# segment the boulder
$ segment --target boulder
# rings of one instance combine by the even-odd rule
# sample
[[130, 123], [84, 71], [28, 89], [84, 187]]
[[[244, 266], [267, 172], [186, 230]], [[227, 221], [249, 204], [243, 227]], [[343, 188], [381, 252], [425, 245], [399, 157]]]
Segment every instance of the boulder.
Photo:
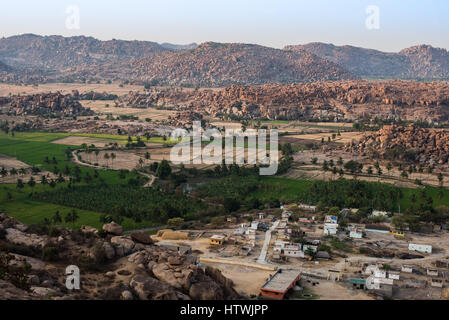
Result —
[[111, 223], [103, 225], [102, 229], [108, 233], [119, 236], [120, 235], [123, 233], [123, 227], [120, 225], [114, 222], [111, 222]]
[[182, 285], [180, 280], [179, 282], [174, 272], [167, 264], [163, 263], [159, 264], [157, 264], [153, 266], [152, 271], [155, 277], [160, 280], [167, 283], [172, 286], [178, 289], [182, 289]]
[[23, 232], [19, 230], [13, 228], [10, 228], [6, 229], [6, 240], [12, 243], [17, 244], [36, 247], [40, 246], [44, 248], [48, 241], [48, 239], [47, 238], [33, 234], [26, 234]]
[[[118, 236], [116, 237], [111, 238], [111, 242], [117, 250], [117, 248], [123, 248], [123, 254], [124, 256], [128, 255], [133, 252], [133, 251], [135, 244], [133, 241], [127, 238]], [[121, 249], [119, 249], [119, 250], [121, 254]]]
[[130, 281], [130, 285], [136, 293], [141, 300], [178, 300], [178, 297], [175, 291], [167, 284], [157, 279], [142, 275], [137, 275]]
[[89, 233], [98, 234], [99, 230], [93, 227], [83, 225], [81, 228], [81, 231], [84, 233]]
[[121, 300], [124, 300], [129, 301], [133, 300], [133, 296], [131, 292], [128, 290], [126, 290], [121, 293]]
[[195, 283], [191, 285], [189, 291], [189, 295], [192, 300], [223, 300], [224, 298], [223, 290], [221, 288], [218, 284], [211, 280], [207, 281], [203, 281]]
[[115, 257], [116, 253], [114, 248], [110, 243], [106, 242], [103, 243], [103, 248], [107, 259], [110, 260], [111, 260]]
[[150, 236], [149, 235], [142, 232], [136, 232], [131, 234], [131, 239], [136, 242], [148, 245], [151, 244], [153, 244], [153, 242]]

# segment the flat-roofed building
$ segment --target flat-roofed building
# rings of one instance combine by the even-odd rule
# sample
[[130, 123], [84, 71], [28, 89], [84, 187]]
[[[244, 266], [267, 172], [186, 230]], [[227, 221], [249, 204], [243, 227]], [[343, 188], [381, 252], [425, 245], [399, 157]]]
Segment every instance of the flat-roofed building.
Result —
[[301, 272], [298, 270], [289, 270], [279, 269], [273, 276], [268, 279], [266, 283], [262, 286], [260, 290], [263, 297], [280, 300], [284, 299], [285, 296], [288, 292], [291, 289], [295, 286], [296, 282], [300, 280]]
[[223, 245], [226, 238], [225, 236], [221, 235], [213, 235], [210, 239], [210, 245], [220, 246]]

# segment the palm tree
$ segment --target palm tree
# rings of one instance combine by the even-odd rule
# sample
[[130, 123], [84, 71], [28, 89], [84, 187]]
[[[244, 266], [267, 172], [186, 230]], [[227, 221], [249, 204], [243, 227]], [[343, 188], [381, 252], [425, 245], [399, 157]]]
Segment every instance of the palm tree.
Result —
[[105, 153], [104, 158], [106, 161], [106, 166], [108, 167], [109, 158], [110, 158], [108, 153]]
[[56, 211], [56, 213], [54, 215], [51, 220], [52, 220], [53, 224], [61, 223], [62, 221], [62, 217], [60, 215], [59, 211]]
[[65, 218], [65, 222], [68, 223], [72, 223], [74, 228], [74, 226], [76, 222], [79, 218], [79, 216], [77, 212], [74, 209], [70, 212], [69, 212]]
[[111, 156], [112, 168], [114, 165], [113, 164], [114, 160], [116, 157], [115, 153], [111, 153], [110, 158]]

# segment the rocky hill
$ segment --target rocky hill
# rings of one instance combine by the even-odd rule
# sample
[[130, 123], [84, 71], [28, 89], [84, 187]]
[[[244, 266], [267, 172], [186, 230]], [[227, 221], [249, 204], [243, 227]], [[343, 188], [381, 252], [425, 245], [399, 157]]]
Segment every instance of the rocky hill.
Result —
[[441, 83], [427, 83], [403, 81], [374, 82], [362, 81], [348, 81], [346, 82], [321, 82], [294, 84], [269, 84], [258, 86], [231, 86], [227, 88], [218, 90], [184, 90], [180, 89], [156, 90], [146, 94], [131, 93], [123, 99], [125, 104], [139, 106], [158, 106], [169, 105], [193, 109], [200, 113], [207, 113], [213, 116], [224, 114], [232, 115], [243, 118], [256, 119], [264, 118], [272, 120], [280, 119], [293, 120], [307, 120], [311, 119], [330, 120], [345, 120], [352, 121], [366, 118], [399, 119], [415, 121], [419, 119], [431, 122], [449, 121], [449, 84]]
[[87, 115], [91, 115], [94, 113], [89, 109], [84, 107], [69, 94], [63, 95], [58, 92], [56, 93], [50, 93], [21, 96], [14, 96], [4, 99], [3, 106], [16, 115], [63, 115], [68, 116]]
[[22, 67], [32, 67], [53, 70], [62, 70], [69, 67], [128, 61], [134, 58], [141, 58], [156, 53], [168, 50], [157, 43], [144, 41], [125, 41], [119, 40], [101, 41], [95, 38], [82, 36], [74, 37], [50, 36], [41, 36], [30, 34], [24, 34], [0, 39], [0, 59], [11, 66]]
[[352, 46], [336, 46], [332, 44], [318, 43], [310, 43], [305, 45], [286, 46], [285, 50], [297, 52], [304, 50], [342, 66], [357, 75], [364, 77], [387, 78], [412, 79], [449, 79], [449, 52], [444, 49], [435, 48], [428, 45], [421, 45], [402, 50], [398, 53], [388, 53], [370, 49], [366, 49]]
[[[143, 233], [134, 233], [129, 236], [121, 236], [122, 227], [114, 223], [103, 226], [102, 236], [95, 228], [83, 227], [81, 231], [76, 232], [62, 227], [54, 227], [50, 234], [48, 227], [42, 226], [28, 227], [4, 214], [0, 214], [0, 289], [0, 300], [95, 300], [221, 300], [238, 299], [239, 295], [234, 291], [232, 281], [226, 278], [217, 270], [209, 267], [203, 268], [195, 264], [196, 256], [181, 253], [165, 247], [156, 245], [148, 235]], [[66, 268], [69, 264], [79, 266], [81, 277], [80, 290], [67, 290], [66, 285]]]
[[193, 43], [184, 45], [180, 45], [168, 43], [162, 43], [161, 46], [166, 49], [168, 50], [175, 51], [190, 50], [195, 48], [199, 46], [198, 45], [197, 43]]
[[411, 125], [407, 127], [397, 126], [384, 126], [380, 131], [367, 135], [361, 139], [359, 143], [351, 147], [348, 147], [348, 151], [357, 152], [361, 154], [394, 160], [402, 160], [416, 162], [433, 165], [438, 164], [447, 164], [449, 159], [449, 131], [445, 130], [424, 129]]
[[294, 82], [331, 80], [354, 79], [354, 75], [331, 62], [321, 59], [314, 55], [306, 52], [289, 52], [257, 45], [241, 44], [205, 43], [194, 49], [180, 52], [167, 52], [150, 56], [146, 58], [133, 61], [131, 65], [131, 74], [144, 81], [155, 81], [161, 84], [200, 86], [223, 86], [235, 84], [289, 83]]

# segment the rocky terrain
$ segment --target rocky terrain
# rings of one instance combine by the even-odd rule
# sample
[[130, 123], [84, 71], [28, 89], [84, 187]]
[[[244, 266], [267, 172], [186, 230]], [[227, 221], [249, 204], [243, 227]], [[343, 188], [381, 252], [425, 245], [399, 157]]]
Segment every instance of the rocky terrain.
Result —
[[307, 51], [342, 66], [357, 75], [364, 77], [386, 78], [409, 79], [449, 79], [449, 53], [447, 50], [433, 47], [428, 45], [420, 45], [405, 49], [397, 53], [388, 53], [375, 50], [362, 48], [351, 46], [336, 46], [332, 44], [318, 43], [310, 43], [305, 45], [287, 46], [284, 50], [295, 51]]
[[96, 64], [126, 61], [136, 58], [150, 55], [156, 53], [168, 50], [157, 43], [142, 41], [123, 41], [119, 40], [101, 41], [95, 38], [82, 36], [74, 37], [50, 36], [41, 36], [30, 34], [24, 34], [0, 39], [0, 59], [11, 66], [40, 68], [47, 70], [56, 70], [61, 71], [69, 67], [84, 65], [92, 65]]
[[62, 115], [66, 116], [87, 115], [91, 115], [94, 113], [89, 109], [84, 107], [69, 94], [65, 95], [58, 92], [56, 93], [51, 93], [22, 96], [12, 96], [8, 98], [4, 98], [2, 102], [4, 108], [16, 115]]
[[[209, 267], [203, 268], [196, 264], [196, 257], [190, 254], [181, 254], [176, 251], [155, 244], [149, 236], [143, 233], [134, 233], [129, 236], [122, 236], [122, 227], [113, 222], [104, 226], [101, 232], [85, 225], [79, 232], [61, 227], [52, 227], [50, 232], [49, 227], [37, 226], [28, 227], [1, 213], [0, 218], [0, 271], [0, 300], [42, 299], [65, 300], [85, 300], [89, 299], [116, 300], [206, 300], [239, 299], [238, 294], [234, 291], [232, 281], [222, 276], [220, 272]], [[80, 270], [80, 290], [68, 290], [65, 285], [66, 281], [65, 271], [68, 265], [77, 265]]]
[[231, 86], [225, 89], [211, 90], [155, 89], [146, 94], [131, 93], [122, 99], [127, 105], [152, 106], [172, 106], [184, 109], [190, 109], [203, 114], [205, 113], [215, 117], [223, 114], [234, 115], [242, 118], [257, 119], [267, 119], [306, 120], [311, 119], [351, 121], [367, 118], [399, 119], [415, 121], [419, 119], [434, 122], [449, 121], [449, 85], [444, 83], [426, 83], [402, 81], [375, 82], [359, 81], [349, 81], [347, 82], [320, 82], [301, 84], [269, 84], [258, 86]]
[[421, 164], [428, 164], [432, 165], [441, 164], [447, 164], [449, 159], [449, 131], [445, 130], [440, 130], [424, 129], [411, 125], [407, 127], [397, 126], [384, 126], [380, 131], [367, 135], [361, 139], [359, 143], [347, 148], [347, 151], [356, 152], [362, 155], [366, 155], [397, 160], [415, 161]]
[[151, 56], [132, 62], [131, 67], [137, 78], [146, 81], [155, 81], [159, 83], [172, 85], [209, 86], [214, 87], [238, 84], [286, 83], [293, 82], [352, 79], [356, 78], [352, 74], [330, 62], [326, 61], [306, 52], [293, 53], [257, 45], [241, 44], [226, 44], [209, 42], [189, 51], [175, 52], [167, 52]]

